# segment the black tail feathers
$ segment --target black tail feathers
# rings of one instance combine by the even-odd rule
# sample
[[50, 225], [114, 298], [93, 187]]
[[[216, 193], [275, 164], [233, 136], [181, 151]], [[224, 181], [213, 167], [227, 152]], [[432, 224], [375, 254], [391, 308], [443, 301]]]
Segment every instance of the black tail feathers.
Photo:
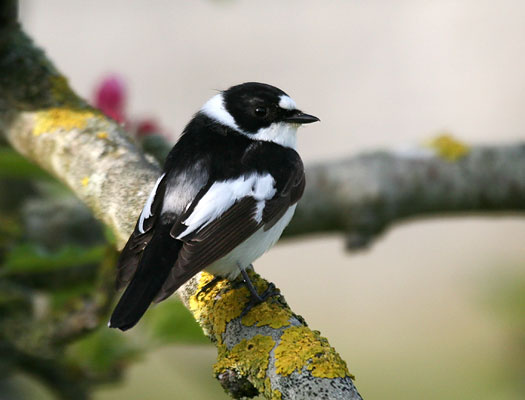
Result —
[[117, 328], [123, 331], [130, 329], [140, 320], [163, 285], [171, 269], [174, 264], [182, 244], [181, 242], [172, 238], [168, 235], [154, 235], [151, 241], [145, 249], [135, 274], [119, 301], [111, 316], [108, 326], [112, 328]]

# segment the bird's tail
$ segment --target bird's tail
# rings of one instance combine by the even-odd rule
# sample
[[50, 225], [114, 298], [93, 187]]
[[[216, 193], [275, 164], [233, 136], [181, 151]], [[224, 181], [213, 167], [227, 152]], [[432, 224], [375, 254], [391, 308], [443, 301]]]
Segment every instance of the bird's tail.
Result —
[[124, 292], [111, 316], [108, 326], [112, 328], [117, 328], [123, 331], [127, 330], [134, 326], [140, 319], [146, 311], [166, 280], [171, 269], [174, 264], [182, 244], [179, 240], [175, 240], [163, 232], [156, 232], [145, 249], [135, 274], [130, 283]]

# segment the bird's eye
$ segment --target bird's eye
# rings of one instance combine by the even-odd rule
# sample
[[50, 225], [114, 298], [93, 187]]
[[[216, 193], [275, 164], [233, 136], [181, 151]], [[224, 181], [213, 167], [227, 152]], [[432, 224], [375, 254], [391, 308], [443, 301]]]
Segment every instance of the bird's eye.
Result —
[[267, 115], [268, 111], [266, 107], [259, 107], [255, 108], [255, 115], [259, 117], [263, 117]]

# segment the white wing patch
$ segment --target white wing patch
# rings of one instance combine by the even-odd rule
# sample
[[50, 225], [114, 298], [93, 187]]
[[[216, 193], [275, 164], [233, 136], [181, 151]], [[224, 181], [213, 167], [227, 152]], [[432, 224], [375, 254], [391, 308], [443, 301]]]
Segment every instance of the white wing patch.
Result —
[[158, 187], [165, 174], [162, 174], [157, 180], [145, 204], [142, 212], [139, 219], [139, 223], [138, 228], [140, 232], [140, 233], [144, 233], [144, 221], [150, 217], [152, 216], [151, 209], [152, 204], [153, 204]]
[[259, 223], [262, 219], [262, 214], [264, 207], [265, 201], [271, 199], [276, 193], [274, 178], [269, 174], [262, 174], [254, 173], [249, 175], [245, 175], [238, 178], [214, 183], [198, 203], [190, 216], [183, 223], [188, 227], [176, 239], [181, 239], [187, 235], [206, 226], [230, 208], [237, 201], [245, 197], [250, 196], [257, 200], [257, 204], [256, 213], [254, 217]]
[[179, 214], [188, 208], [194, 198], [206, 183], [208, 179], [208, 175], [205, 164], [201, 161], [199, 161], [175, 175], [168, 176], [166, 179], [168, 179], [165, 192], [161, 214], [170, 213]]

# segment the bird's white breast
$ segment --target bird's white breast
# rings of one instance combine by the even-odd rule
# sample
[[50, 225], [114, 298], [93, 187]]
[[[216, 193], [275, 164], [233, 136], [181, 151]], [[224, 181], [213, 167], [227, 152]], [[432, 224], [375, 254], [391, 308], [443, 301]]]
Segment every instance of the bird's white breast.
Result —
[[214, 275], [219, 275], [227, 278], [231, 280], [236, 278], [240, 272], [239, 268], [246, 268], [276, 243], [280, 237], [283, 231], [292, 218], [296, 208], [296, 204], [293, 204], [286, 212], [276, 224], [270, 229], [266, 231], [262, 228], [253, 234], [229, 253], [206, 268], [206, 271]]

